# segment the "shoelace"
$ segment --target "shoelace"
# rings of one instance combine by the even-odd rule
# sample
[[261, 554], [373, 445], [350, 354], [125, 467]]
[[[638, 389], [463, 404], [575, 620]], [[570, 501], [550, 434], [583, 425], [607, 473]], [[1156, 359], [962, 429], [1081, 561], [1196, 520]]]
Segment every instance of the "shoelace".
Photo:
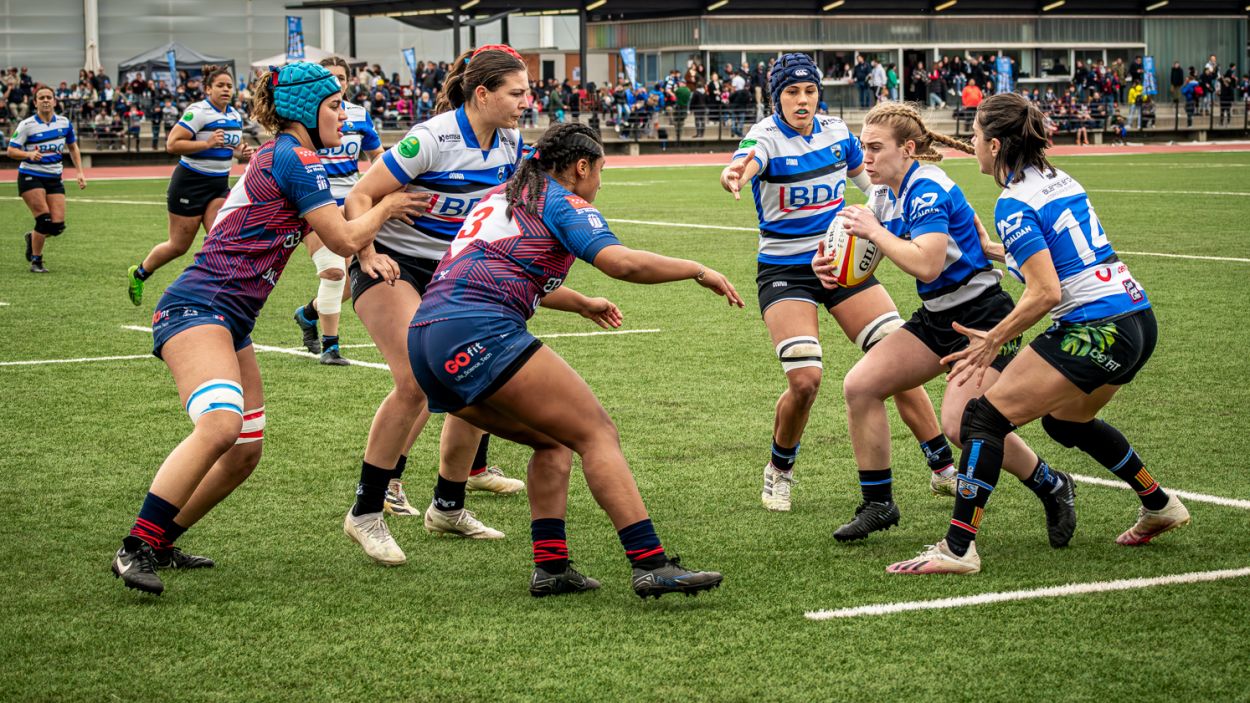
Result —
[[388, 529], [384, 520], [379, 513], [378, 517], [361, 525], [361, 529], [372, 538], [378, 539], [384, 541], [392, 539]]
[[156, 569], [156, 556], [154, 551], [150, 546], [146, 544], [137, 551], [135, 559], [141, 573], [155, 573]]
[[503, 471], [497, 466], [490, 466], [486, 468], [484, 473], [489, 474], [500, 477], [504, 477]]

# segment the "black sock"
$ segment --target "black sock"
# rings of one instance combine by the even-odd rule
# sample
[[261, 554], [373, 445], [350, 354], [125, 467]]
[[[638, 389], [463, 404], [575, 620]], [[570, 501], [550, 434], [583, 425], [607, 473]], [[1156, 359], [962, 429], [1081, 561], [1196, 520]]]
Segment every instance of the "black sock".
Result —
[[1016, 428], [987, 400], [979, 397], [968, 402], [961, 423], [962, 445], [958, 484], [953, 514], [946, 538], [948, 548], [957, 556], [964, 556], [977, 533], [984, 514], [984, 509], [1001, 473], [1005, 436]]
[[407, 463], [408, 455], [401, 455], [397, 463], [391, 478], [396, 480], [401, 479]]
[[800, 445], [798, 444], [791, 448], [781, 447], [774, 438], [772, 448], [770, 462], [774, 468], [786, 472], [793, 470]]
[[322, 342], [323, 350], [328, 350], [333, 347], [338, 347], [339, 341], [339, 337], [336, 335], [332, 336], [328, 335], [322, 335]]
[[171, 521], [170, 525], [166, 530], [165, 538], [167, 543], [167, 548], [171, 548], [178, 538], [185, 534], [188, 528], [184, 527], [173, 521]]
[[892, 472], [890, 468], [879, 470], [859, 471], [859, 482], [864, 501], [871, 502], [890, 502], [892, 498]]
[[554, 574], [562, 573], [567, 569], [569, 561], [564, 520], [556, 518], [542, 518], [531, 521], [531, 529], [533, 556], [534, 563], [545, 571]]
[[1126, 483], [1137, 493], [1143, 505], [1150, 510], [1160, 510], [1167, 504], [1169, 496], [1146, 469], [1141, 459], [1121, 432], [1106, 422], [1097, 419], [1083, 423], [1064, 421], [1047, 416], [1042, 419], [1043, 427], [1051, 437], [1065, 446], [1078, 448]]
[[390, 480], [393, 476], [393, 471], [364, 462], [362, 462], [360, 478], [357, 489], [357, 498], [354, 506], [351, 511], [353, 516], [382, 512], [386, 490]]
[[319, 314], [315, 306], [315, 297], [302, 307], [302, 314], [307, 322], [313, 322], [318, 320]]
[[42, 262], [43, 258], [42, 254], [32, 254], [31, 263], [34, 264], [38, 264]]
[[123, 541], [128, 551], [135, 551], [143, 541], [156, 550], [168, 548], [172, 541], [168, 536], [175, 517], [180, 511], [179, 507], [170, 503], [154, 493], [148, 492], [127, 538]]
[[944, 435], [940, 434], [935, 437], [919, 445], [925, 455], [929, 469], [936, 474], [955, 464], [952, 451]]
[[618, 536], [629, 560], [634, 568], [647, 569], [655, 569], [664, 565], [667, 559], [663, 548], [650, 519], [645, 519], [618, 530]]
[[151, 272], [146, 270], [141, 263], [136, 270], [135, 274], [135, 278], [141, 281], [145, 281], [151, 276]]
[[1039, 457], [1038, 462], [1029, 478], [1020, 480], [1040, 498], [1046, 498], [1063, 486], [1063, 480], [1044, 460]]
[[471, 469], [471, 475], [477, 475], [484, 472], [488, 466], [488, 459], [487, 455], [489, 445], [490, 435], [486, 434], [481, 438]]
[[455, 512], [463, 509], [465, 501], [466, 482], [460, 482], [450, 481], [439, 474], [436, 484], [433, 501], [436, 509], [443, 512]]

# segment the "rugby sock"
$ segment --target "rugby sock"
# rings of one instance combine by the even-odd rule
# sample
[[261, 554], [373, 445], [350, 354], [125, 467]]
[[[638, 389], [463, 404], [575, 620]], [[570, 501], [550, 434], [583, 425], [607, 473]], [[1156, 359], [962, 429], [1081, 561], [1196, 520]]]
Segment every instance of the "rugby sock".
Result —
[[792, 471], [795, 463], [800, 445], [798, 444], [791, 448], [781, 447], [774, 438], [772, 448], [770, 462], [773, 467], [779, 471], [788, 472]]
[[393, 475], [393, 471], [362, 461], [360, 480], [357, 487], [357, 499], [351, 511], [353, 516], [382, 512], [387, 487], [390, 479]]
[[1078, 448], [1125, 482], [1137, 493], [1143, 505], [1149, 510], [1160, 510], [1168, 503], [1169, 496], [1146, 469], [1141, 459], [1121, 432], [1106, 422], [1097, 419], [1083, 423], [1064, 421], [1046, 415], [1043, 419], [1043, 426], [1051, 437], [1065, 446]]
[[487, 457], [490, 435], [488, 434], [482, 437], [473, 462], [470, 475], [475, 476], [485, 472], [488, 466]]
[[556, 574], [564, 572], [568, 568], [569, 556], [566, 539], [565, 521], [557, 518], [543, 518], [532, 520], [531, 531], [534, 564], [549, 573]]
[[336, 335], [332, 336], [328, 335], [322, 335], [322, 345], [324, 350], [327, 350], [331, 348], [337, 348], [339, 343], [339, 337]]
[[32, 264], [41, 264], [44, 257], [40, 254], [32, 254], [31, 261]]
[[955, 473], [953, 453], [944, 435], [940, 434], [935, 437], [919, 444], [921, 449], [925, 456], [929, 469], [934, 473], [944, 478], [948, 478]]
[[618, 536], [629, 560], [633, 567], [647, 570], [659, 568], [666, 562], [666, 555], [650, 519], [645, 519], [618, 530]]
[[306, 305], [302, 306], [302, 313], [307, 321], [312, 322], [318, 320], [319, 316], [319, 313], [315, 305], [316, 298], [314, 296]]
[[1046, 498], [1063, 486], [1063, 480], [1040, 456], [1031, 477], [1020, 480], [1040, 498]]
[[869, 502], [892, 502], [892, 472], [890, 468], [878, 470], [859, 471], [859, 482], [864, 501]]
[[157, 550], [167, 548], [171, 541], [167, 536], [175, 518], [181, 509], [149, 491], [146, 496], [135, 522], [130, 531], [129, 536], [125, 541], [127, 550], [132, 551], [139, 546], [139, 541], [145, 542]]
[[396, 480], [401, 479], [409, 456], [401, 454], [394, 470], [390, 478]]
[[434, 507], [438, 510], [444, 512], [456, 512], [464, 508], [466, 489], [466, 482], [451, 481], [439, 475], [437, 480], [433, 498]]
[[151, 272], [146, 270], [141, 263], [138, 267], [134, 274], [135, 278], [141, 281], [145, 281], [151, 276]]
[[964, 556], [977, 533], [984, 514], [984, 508], [1001, 474], [1005, 436], [1015, 428], [987, 399], [978, 398], [969, 401], [961, 420], [963, 447], [960, 458], [959, 479], [952, 519], [946, 537], [947, 546], [955, 555]]
[[165, 536], [166, 540], [166, 547], [172, 547], [175, 542], [186, 532], [188, 528], [181, 525], [174, 521], [170, 525], [166, 532]]

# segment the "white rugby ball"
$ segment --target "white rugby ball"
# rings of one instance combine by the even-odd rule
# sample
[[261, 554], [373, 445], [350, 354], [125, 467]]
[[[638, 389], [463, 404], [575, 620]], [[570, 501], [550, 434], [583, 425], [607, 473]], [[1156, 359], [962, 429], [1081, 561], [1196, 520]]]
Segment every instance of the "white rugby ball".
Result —
[[832, 257], [831, 262], [832, 272], [835, 282], [841, 287], [855, 287], [871, 277], [882, 257], [879, 248], [868, 240], [853, 236], [847, 232], [843, 215], [839, 213], [832, 221], [825, 235], [825, 253]]

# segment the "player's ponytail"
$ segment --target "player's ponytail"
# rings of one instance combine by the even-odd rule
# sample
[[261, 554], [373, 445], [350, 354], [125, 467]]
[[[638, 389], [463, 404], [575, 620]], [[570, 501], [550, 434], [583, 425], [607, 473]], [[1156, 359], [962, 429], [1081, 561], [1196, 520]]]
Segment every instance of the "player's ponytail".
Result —
[[528, 71], [526, 65], [516, 51], [505, 45], [490, 45], [467, 51], [458, 56], [446, 75], [433, 112], [438, 114], [459, 108], [475, 93], [477, 87], [482, 86], [489, 91], [497, 90], [509, 73]]
[[273, 71], [264, 71], [258, 75], [251, 85], [252, 99], [252, 104], [250, 116], [274, 136], [286, 129], [292, 124], [291, 120], [279, 116], [277, 112], [273, 86], [276, 75]]
[[505, 193], [508, 203], [507, 216], [511, 217], [515, 208], [519, 206], [530, 215], [537, 216], [539, 203], [545, 196], [547, 174], [555, 175], [584, 158], [592, 164], [604, 155], [601, 139], [596, 131], [586, 125], [578, 123], [560, 123], [551, 126], [534, 146], [532, 152], [523, 159], [518, 169], [507, 183]]
[[863, 125], [875, 125], [887, 127], [893, 134], [900, 145], [908, 141], [914, 141], [915, 147], [914, 159], [930, 162], [940, 162], [944, 155], [935, 148], [935, 144], [940, 144], [968, 154], [974, 153], [973, 147], [965, 142], [943, 134], [933, 132], [928, 129], [919, 110], [911, 103], [887, 102], [879, 103], [870, 110], [864, 119]]
[[976, 120], [982, 131], [982, 138], [988, 142], [997, 138], [1001, 145], [993, 166], [993, 173], [996, 183], [1003, 188], [1007, 187], [1009, 174], [1011, 183], [1023, 180], [1027, 167], [1033, 167], [1047, 175], [1054, 174], [1054, 169], [1046, 157], [1046, 151], [1049, 145], [1043, 112], [1025, 98], [1017, 93], [1000, 93], [985, 99], [978, 108]]

